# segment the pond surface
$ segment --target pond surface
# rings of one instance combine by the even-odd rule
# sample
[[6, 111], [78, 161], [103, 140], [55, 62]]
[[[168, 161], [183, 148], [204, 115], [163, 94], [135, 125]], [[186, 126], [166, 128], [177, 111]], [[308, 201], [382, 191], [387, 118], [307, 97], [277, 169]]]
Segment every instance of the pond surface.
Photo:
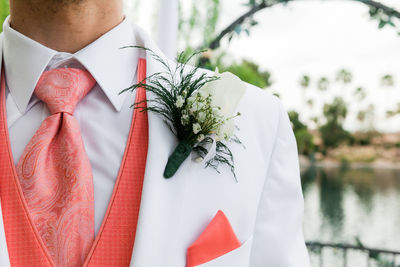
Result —
[[[302, 171], [302, 182], [305, 201], [304, 226], [304, 233], [306, 241], [314, 241], [352, 244], [357, 246], [357, 238], [367, 247], [400, 251], [400, 170], [390, 169], [363, 169], [310, 167]], [[343, 266], [342, 251], [330, 249], [323, 249], [323, 267], [336, 267]], [[367, 265], [368, 256], [364, 253], [349, 251], [347, 257], [348, 261], [347, 266], [363, 267]], [[310, 252], [312, 266], [320, 266], [320, 258], [318, 253]], [[368, 266], [379, 266], [374, 261]], [[399, 256], [396, 263], [400, 264]]]

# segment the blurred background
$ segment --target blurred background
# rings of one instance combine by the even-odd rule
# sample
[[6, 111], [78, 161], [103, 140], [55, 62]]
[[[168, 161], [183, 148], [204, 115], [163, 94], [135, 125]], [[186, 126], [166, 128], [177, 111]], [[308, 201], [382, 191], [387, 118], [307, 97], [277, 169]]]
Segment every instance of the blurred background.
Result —
[[[149, 32], [168, 56], [174, 58], [181, 50], [188, 54], [194, 51], [205, 50], [191, 63], [214, 70], [217, 66], [220, 71], [229, 71], [237, 75], [243, 80], [279, 96], [289, 113], [299, 150], [305, 203], [304, 232], [313, 266], [385, 266], [400, 266], [400, 45], [400, 0], [375, 1], [369, 0], [141, 0], [125, 0], [126, 15]], [[0, 18], [2, 22], [8, 12], [8, 0], [0, 0]]]

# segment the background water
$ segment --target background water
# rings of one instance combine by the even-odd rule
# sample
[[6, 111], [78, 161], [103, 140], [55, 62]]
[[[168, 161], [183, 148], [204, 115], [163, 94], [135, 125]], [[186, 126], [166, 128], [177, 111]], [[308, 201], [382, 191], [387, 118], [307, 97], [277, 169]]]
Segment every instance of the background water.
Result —
[[[375, 169], [327, 168], [311, 167], [302, 171], [302, 179], [305, 202], [304, 229], [304, 234], [307, 241], [312, 241], [344, 243], [356, 245], [356, 238], [360, 239], [365, 246], [376, 248], [400, 251], [400, 170], [390, 169]], [[342, 251], [330, 249], [323, 249], [323, 266], [334, 267], [342, 266]], [[348, 266], [362, 267], [367, 265], [367, 254], [353, 251], [348, 254]], [[310, 252], [312, 266], [320, 266], [319, 254]], [[372, 261], [369, 266], [379, 265]], [[400, 264], [399, 256], [396, 263]]]

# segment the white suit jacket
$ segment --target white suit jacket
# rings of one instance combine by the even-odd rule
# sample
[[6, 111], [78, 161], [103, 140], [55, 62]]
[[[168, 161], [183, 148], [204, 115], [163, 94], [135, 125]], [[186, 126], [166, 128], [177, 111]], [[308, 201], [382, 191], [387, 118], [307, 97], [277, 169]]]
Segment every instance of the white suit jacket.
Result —
[[[247, 90], [237, 109], [242, 115], [236, 118], [236, 125], [241, 129], [237, 133], [245, 147], [234, 143], [230, 144], [235, 160], [235, 166], [238, 182], [236, 183], [229, 169], [220, 166], [220, 174], [211, 168], [204, 168], [204, 164], [195, 162], [189, 156], [172, 179], [163, 179], [163, 171], [169, 156], [177, 145], [177, 140], [158, 114], [149, 113], [149, 146], [137, 232], [130, 267], [184, 267], [186, 263], [186, 250], [198, 237], [219, 210], [225, 213], [236, 235], [241, 243], [241, 247], [199, 266], [206, 267], [309, 267], [309, 261], [302, 230], [303, 203], [296, 143], [287, 114], [284, 110], [278, 98], [254, 86], [246, 84]], [[165, 57], [146, 33], [134, 24], [134, 31], [139, 44], [152, 49], [165, 60]], [[0, 215], [0, 266], [9, 266], [9, 262], [2, 218]], [[161, 65], [149, 55], [144, 55], [147, 60], [147, 75], [163, 70]], [[152, 94], [148, 93], [147, 98], [152, 99]], [[0, 34], [0, 52], [2, 42]]]

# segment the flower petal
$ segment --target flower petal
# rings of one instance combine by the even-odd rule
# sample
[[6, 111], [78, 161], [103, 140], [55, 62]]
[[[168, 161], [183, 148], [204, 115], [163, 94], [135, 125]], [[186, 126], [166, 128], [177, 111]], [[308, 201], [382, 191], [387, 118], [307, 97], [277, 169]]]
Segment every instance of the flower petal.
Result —
[[229, 72], [225, 72], [219, 75], [220, 79], [208, 83], [203, 87], [200, 90], [212, 95], [212, 102], [213, 106], [219, 106], [223, 115], [228, 118], [233, 116], [238, 104], [240, 100], [243, 96], [245, 92], [246, 88], [244, 82], [242, 81], [236, 76]]

